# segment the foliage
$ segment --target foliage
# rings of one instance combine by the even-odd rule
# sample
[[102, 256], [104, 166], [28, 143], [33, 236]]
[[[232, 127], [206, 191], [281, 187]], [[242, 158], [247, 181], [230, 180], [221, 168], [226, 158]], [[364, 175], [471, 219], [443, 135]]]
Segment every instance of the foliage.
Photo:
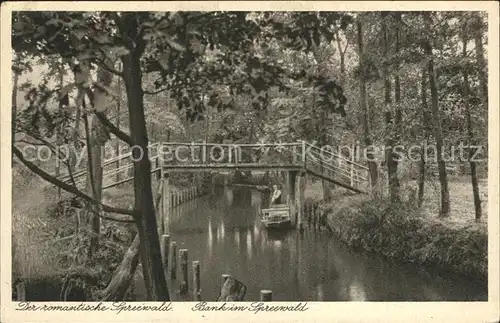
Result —
[[[282, 50], [290, 52], [312, 51], [323, 44], [331, 43], [337, 30], [346, 28], [352, 18], [348, 13], [278, 13], [269, 14], [234, 12], [199, 12], [139, 13], [135, 15], [109, 12], [18, 12], [13, 17], [13, 46], [15, 51], [25, 55], [37, 57], [49, 66], [48, 78], [53, 78], [55, 73], [64, 67], [82, 71], [90, 76], [98, 66], [118, 74], [114, 62], [110, 65], [105, 62], [124, 58], [131, 51], [129, 36], [118, 31], [127, 24], [137, 24], [140, 34], [141, 65], [147, 81], [144, 87], [146, 93], [157, 93], [167, 90], [168, 96], [190, 121], [201, 120], [207, 108], [241, 110], [238, 96], [244, 98], [247, 107], [256, 110], [266, 109], [270, 102], [269, 91], [273, 88], [285, 93], [295, 86], [293, 79], [317, 92], [316, 108], [323, 109], [343, 110], [346, 100], [340, 87], [331, 75], [327, 76], [298, 69], [288, 62], [281, 62], [279, 55]], [[49, 137], [57, 130], [70, 129], [74, 111], [73, 104], [67, 102], [68, 96], [81, 80], [76, 80], [63, 88], [51, 87], [44, 83], [36, 87], [28, 85], [30, 97], [26, 106], [20, 108], [23, 112], [18, 117], [25, 131], [33, 131]], [[149, 115], [148, 120], [162, 121], [157, 117], [163, 113], [165, 105], [159, 104]], [[165, 120], [174, 131], [182, 133], [182, 129], [173, 115]], [[62, 99], [67, 108], [54, 109], [49, 112], [48, 104]], [[99, 82], [93, 81], [83, 87], [103, 87]], [[112, 94], [117, 88], [110, 88]]]
[[404, 203], [400, 205], [394, 205], [383, 199], [372, 199], [367, 201], [356, 201], [329, 214], [328, 217], [332, 231], [340, 240], [352, 247], [379, 253], [389, 258], [399, 259], [422, 265], [434, 266], [466, 275], [485, 279], [487, 275], [487, 254], [488, 234], [485, 224], [473, 224], [466, 227], [448, 225], [442, 222], [431, 220], [421, 214], [419, 210]]

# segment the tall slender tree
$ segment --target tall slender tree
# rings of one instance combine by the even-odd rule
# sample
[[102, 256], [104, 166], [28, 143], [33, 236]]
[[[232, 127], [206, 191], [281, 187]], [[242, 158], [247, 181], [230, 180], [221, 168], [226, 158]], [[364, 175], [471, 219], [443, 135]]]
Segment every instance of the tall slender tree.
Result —
[[[432, 114], [434, 135], [436, 142], [436, 153], [439, 175], [439, 179], [441, 187], [441, 198], [440, 217], [448, 217], [450, 213], [450, 199], [446, 169], [446, 165], [443, 154], [443, 133], [441, 123], [441, 119], [439, 107], [439, 102], [436, 74], [434, 63], [433, 49], [430, 39], [423, 40], [424, 50], [426, 56], [430, 90], [431, 98], [431, 110]], [[423, 14], [425, 26], [429, 32], [431, 31], [432, 21], [432, 17], [430, 12], [424, 12]]]
[[[462, 21], [462, 28], [461, 32], [462, 40], [462, 55], [464, 62], [462, 67], [463, 83], [463, 99], [465, 111], [465, 115], [469, 145], [469, 147], [475, 146], [475, 141], [470, 108], [470, 101], [471, 99], [470, 94], [469, 73], [470, 65], [467, 52], [469, 30], [467, 20]], [[475, 217], [476, 221], [480, 221], [482, 214], [481, 201], [479, 191], [477, 173], [476, 163], [473, 158], [474, 153], [470, 147], [469, 150], [469, 162], [471, 174], [471, 182], [473, 194], [475, 210]]]
[[[359, 82], [360, 90], [360, 104], [362, 112], [362, 119], [364, 138], [365, 145], [369, 148], [372, 144], [372, 140], [370, 134], [369, 119], [368, 102], [366, 86], [366, 79], [367, 69], [365, 63], [363, 37], [363, 29], [362, 16], [358, 16], [356, 20], [356, 30], [359, 60], [360, 76]], [[378, 169], [372, 149], [368, 149], [366, 154], [367, 156], [371, 179], [371, 185], [376, 186], [378, 182]]]

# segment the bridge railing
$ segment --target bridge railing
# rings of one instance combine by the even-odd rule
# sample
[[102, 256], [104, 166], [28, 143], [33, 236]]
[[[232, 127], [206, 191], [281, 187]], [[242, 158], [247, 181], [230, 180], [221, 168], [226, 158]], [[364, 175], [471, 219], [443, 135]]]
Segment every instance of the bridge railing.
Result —
[[[149, 146], [148, 155], [151, 161], [151, 173], [157, 172], [164, 168], [179, 168], [183, 170], [201, 168], [216, 169], [233, 168], [263, 168], [270, 167], [275, 168], [286, 167], [301, 168], [323, 178], [340, 184], [348, 188], [352, 187], [356, 188], [369, 183], [370, 179], [368, 167], [354, 161], [338, 153], [302, 141], [293, 143], [264, 143], [254, 144], [193, 142], [189, 143], [171, 142], [156, 143]], [[102, 163], [103, 171], [103, 187], [110, 187], [131, 180], [133, 176], [133, 162], [131, 151], [106, 160]], [[74, 182], [81, 187], [86, 184], [86, 166], [85, 169], [77, 171], [72, 174], [64, 174], [58, 178], [70, 183]]]
[[346, 157], [328, 150], [322, 149], [306, 142], [307, 152], [304, 157], [305, 161], [305, 168], [312, 172], [331, 179], [350, 187], [357, 188], [369, 183], [369, 169], [365, 166], [348, 159]]
[[[107, 159], [102, 162], [103, 176], [103, 187], [105, 188], [113, 186], [129, 180], [133, 177], [133, 165], [132, 152], [126, 152], [122, 154]], [[75, 183], [77, 187], [81, 188], [85, 185], [87, 178], [87, 160], [83, 159], [81, 168], [71, 173], [67, 168], [58, 176], [58, 179], [71, 184]], [[157, 159], [156, 150], [157, 143], [149, 145], [148, 150], [149, 158], [152, 162], [152, 172], [158, 171], [159, 167], [155, 166], [155, 160]]]
[[274, 165], [300, 165], [300, 160], [294, 152], [300, 152], [303, 144], [299, 143], [269, 144], [241, 144], [237, 143], [231, 144], [207, 143], [174, 143], [170, 142], [160, 144], [158, 153], [159, 159], [159, 163], [165, 167], [194, 167], [198, 166], [229, 167], [245, 166], [254, 165], [254, 166], [263, 165], [269, 166]]

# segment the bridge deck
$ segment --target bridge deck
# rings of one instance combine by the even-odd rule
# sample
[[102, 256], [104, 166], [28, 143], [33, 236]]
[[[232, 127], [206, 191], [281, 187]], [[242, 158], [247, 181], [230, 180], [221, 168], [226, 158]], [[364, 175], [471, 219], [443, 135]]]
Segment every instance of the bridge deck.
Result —
[[165, 164], [162, 166], [164, 171], [169, 172], [198, 172], [207, 171], [226, 170], [255, 171], [253, 170], [266, 171], [298, 171], [304, 169], [303, 165], [295, 164], [268, 164], [246, 163], [240, 163], [236, 164], [177, 164], [179, 165], [171, 164]]

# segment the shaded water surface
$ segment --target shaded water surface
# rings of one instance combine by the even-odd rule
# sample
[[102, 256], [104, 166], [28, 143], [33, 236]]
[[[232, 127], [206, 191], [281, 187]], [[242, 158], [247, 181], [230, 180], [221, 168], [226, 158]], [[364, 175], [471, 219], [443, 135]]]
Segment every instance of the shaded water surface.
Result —
[[258, 301], [260, 289], [270, 289], [273, 293], [273, 300], [282, 301], [306, 300], [311, 301], [429, 301], [487, 300], [487, 289], [484, 283], [471, 281], [466, 278], [445, 275], [412, 265], [393, 262], [374, 255], [352, 251], [336, 240], [325, 230], [318, 232], [308, 228], [299, 236], [295, 230], [284, 232], [269, 232], [260, 224], [258, 215], [261, 205], [266, 205], [260, 192], [246, 189], [221, 188], [213, 194], [186, 203], [172, 210], [171, 238], [181, 248], [189, 249], [189, 281], [191, 285], [191, 260], [200, 260], [202, 300], [215, 301], [221, 286], [221, 274], [229, 274], [247, 285], [246, 301]]

